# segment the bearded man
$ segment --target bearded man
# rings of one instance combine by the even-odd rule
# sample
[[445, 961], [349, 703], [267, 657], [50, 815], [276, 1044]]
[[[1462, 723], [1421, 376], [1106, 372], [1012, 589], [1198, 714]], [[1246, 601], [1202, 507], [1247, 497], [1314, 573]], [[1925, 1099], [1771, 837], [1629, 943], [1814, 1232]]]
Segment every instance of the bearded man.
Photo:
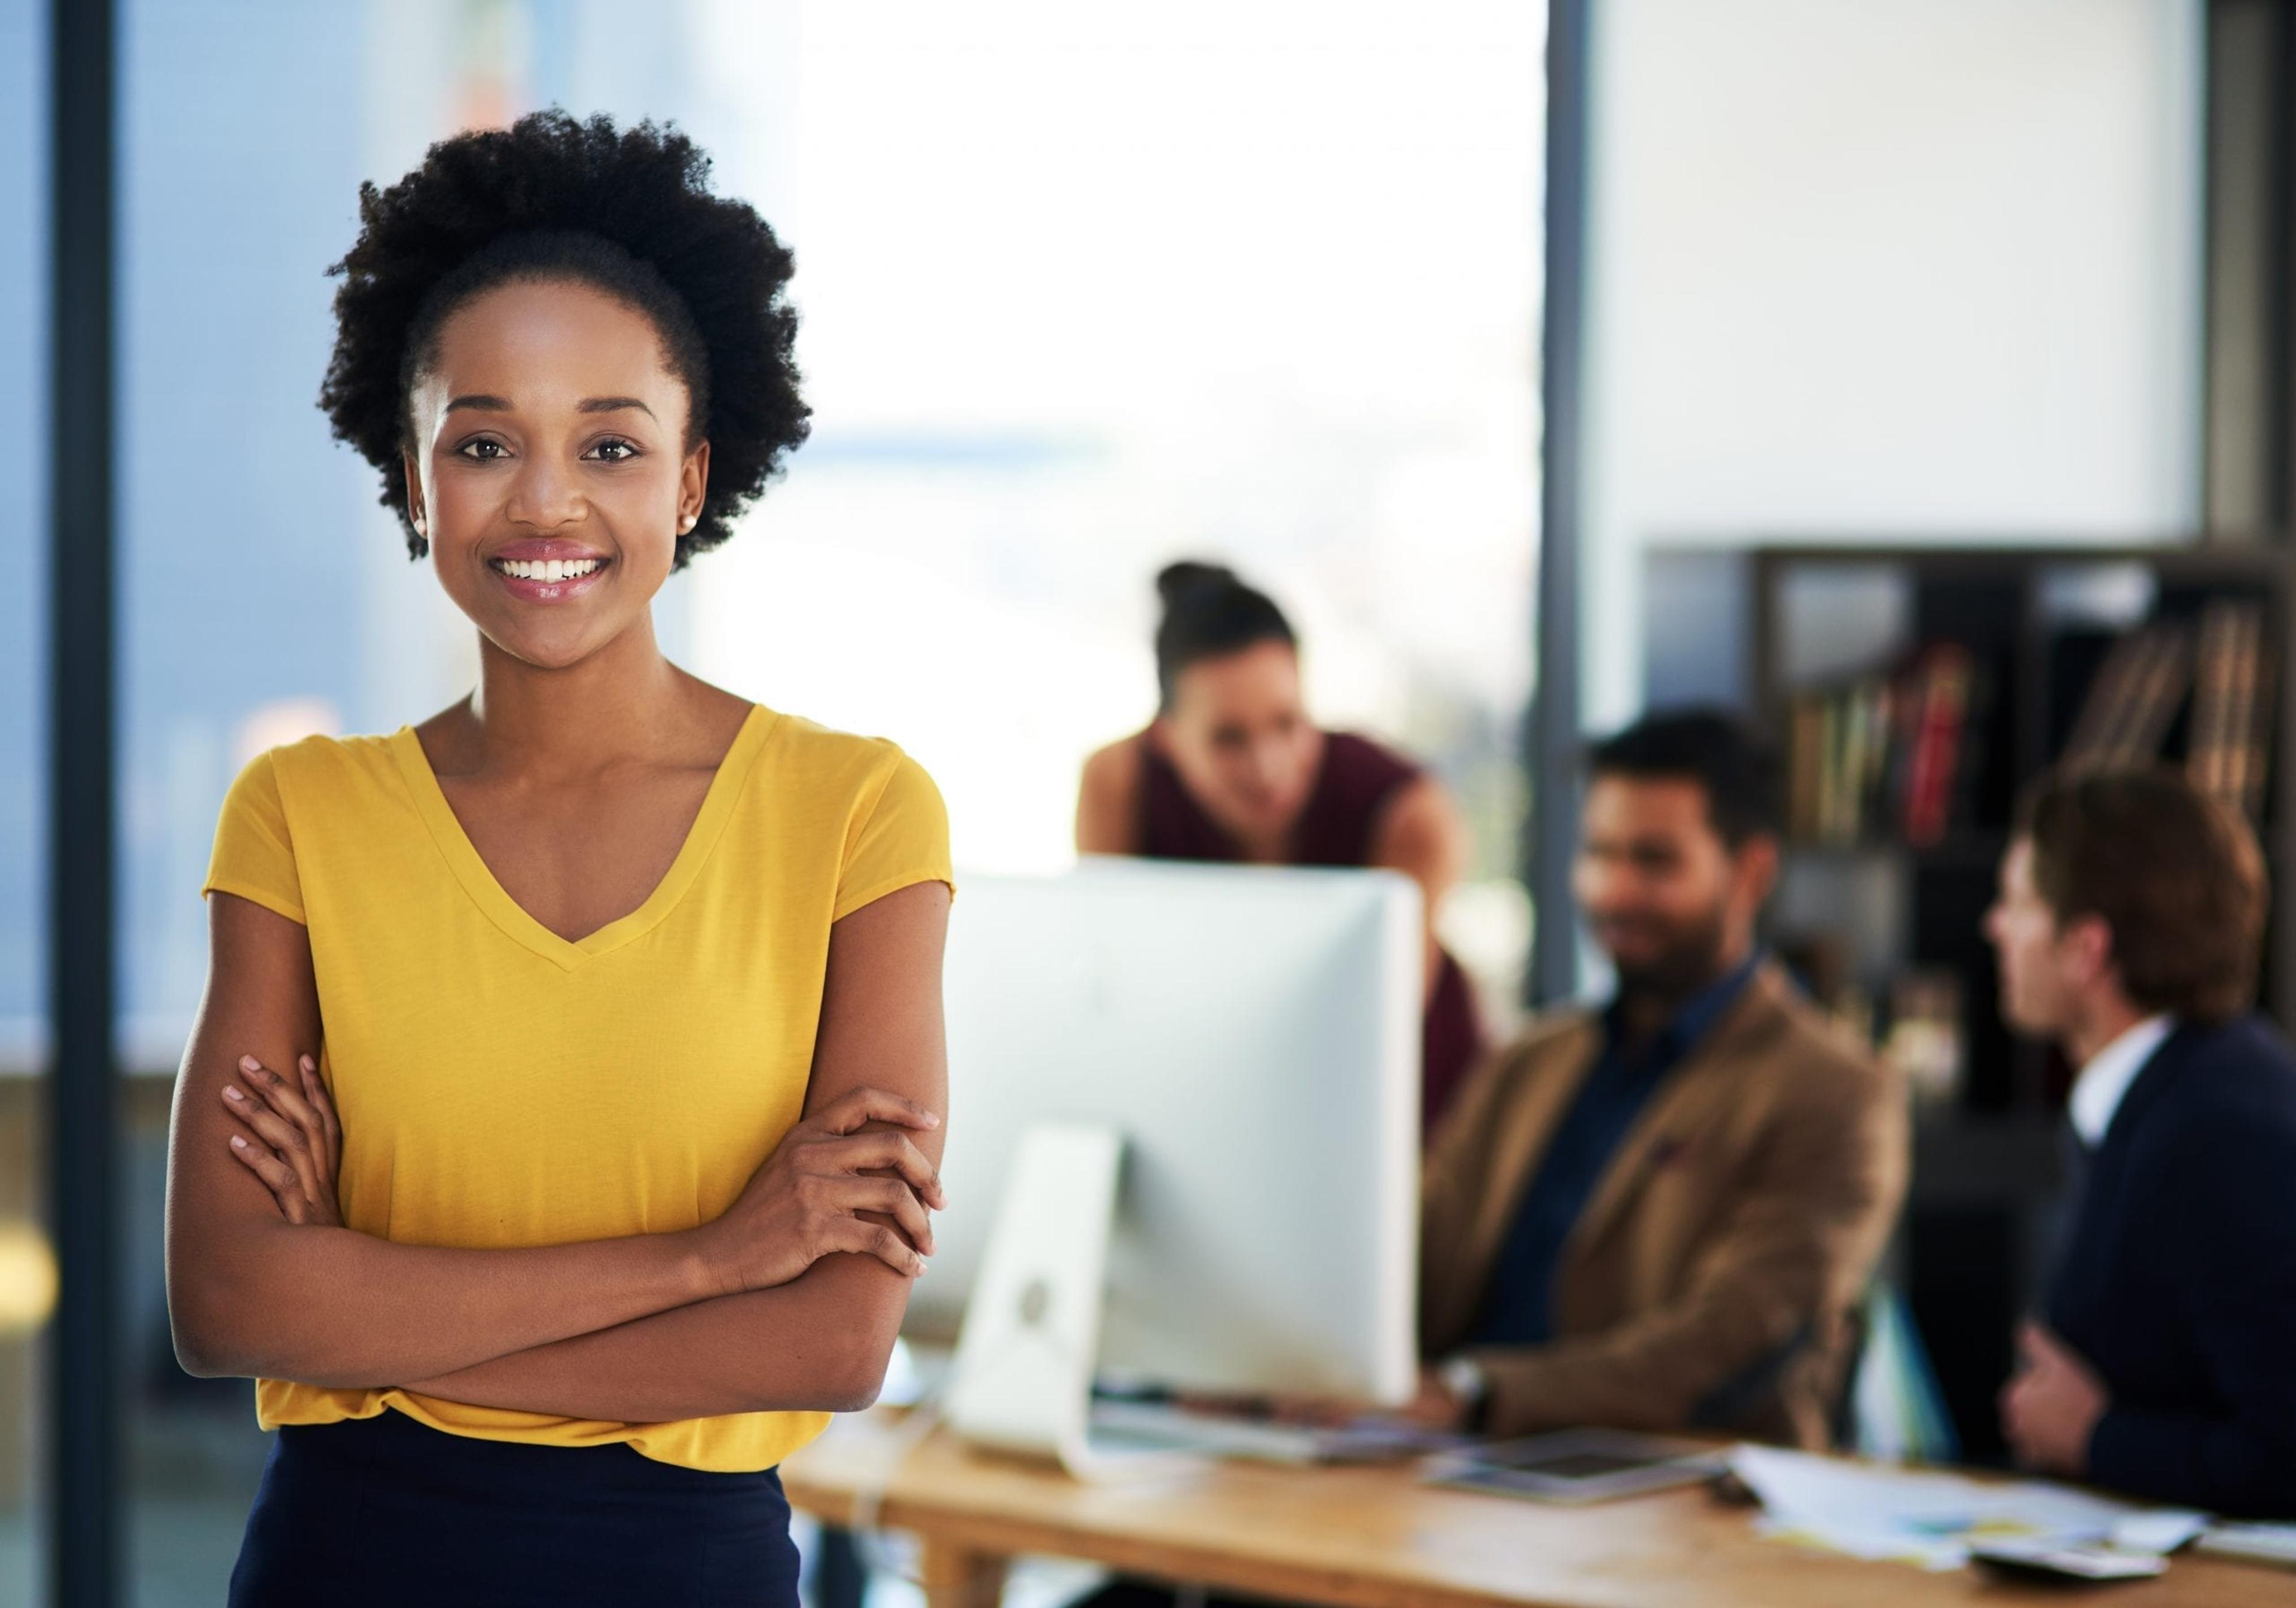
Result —
[[1828, 1022], [1757, 943], [1757, 920], [1779, 868], [1776, 767], [1772, 755], [1730, 716], [1698, 711], [1652, 717], [1592, 749], [1573, 886], [1580, 911], [1618, 976], [1607, 1004], [1554, 1013], [1478, 1070], [1433, 1137], [1426, 1164], [1421, 1281], [1422, 1355], [1440, 1359], [1423, 1382], [1417, 1417], [1498, 1437], [1581, 1424], [1648, 1430], [1705, 1430], [1817, 1449], [1827, 1444], [1856, 1340], [1853, 1316], [1894, 1223], [1908, 1171], [1908, 1117], [1900, 1082]]

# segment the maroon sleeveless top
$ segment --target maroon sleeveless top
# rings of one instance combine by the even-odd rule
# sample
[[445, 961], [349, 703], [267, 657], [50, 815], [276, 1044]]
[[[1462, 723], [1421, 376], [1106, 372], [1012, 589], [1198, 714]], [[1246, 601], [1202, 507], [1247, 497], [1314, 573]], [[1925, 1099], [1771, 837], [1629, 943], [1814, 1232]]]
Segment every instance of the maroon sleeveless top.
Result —
[[[1290, 863], [1303, 867], [1368, 867], [1382, 811], [1401, 788], [1421, 773], [1418, 767], [1378, 744], [1350, 732], [1327, 732], [1318, 775], [1293, 832]], [[1440, 952], [1438, 974], [1426, 1004], [1423, 1036], [1423, 1136], [1427, 1135], [1484, 1046], [1467, 978], [1452, 956]], [[1196, 804], [1176, 769], [1144, 733], [1136, 741], [1144, 760], [1143, 856], [1175, 860], [1234, 861], [1242, 859], [1238, 845]]]

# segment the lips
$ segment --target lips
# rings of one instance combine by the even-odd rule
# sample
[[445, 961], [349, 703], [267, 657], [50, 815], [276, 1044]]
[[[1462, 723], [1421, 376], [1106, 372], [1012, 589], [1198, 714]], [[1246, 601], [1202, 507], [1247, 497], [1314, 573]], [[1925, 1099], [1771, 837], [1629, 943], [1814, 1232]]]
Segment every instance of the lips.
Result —
[[556, 602], [570, 600], [594, 587], [611, 565], [612, 559], [578, 543], [558, 539], [528, 539], [506, 544], [488, 557], [486, 565], [504, 589], [527, 601]]

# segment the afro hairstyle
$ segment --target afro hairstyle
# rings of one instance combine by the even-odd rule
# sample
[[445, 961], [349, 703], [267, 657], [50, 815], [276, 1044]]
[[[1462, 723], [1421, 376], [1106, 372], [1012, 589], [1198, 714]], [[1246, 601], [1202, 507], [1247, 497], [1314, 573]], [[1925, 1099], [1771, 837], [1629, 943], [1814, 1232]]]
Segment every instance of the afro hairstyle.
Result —
[[412, 524], [404, 456], [410, 440], [409, 393], [447, 315], [474, 295], [508, 282], [571, 281], [594, 286], [650, 316], [692, 401], [687, 445], [711, 444], [709, 484], [699, 520], [676, 541], [676, 567], [718, 543], [810, 429], [793, 355], [797, 315], [784, 299], [793, 258], [751, 206], [709, 192], [709, 159], [685, 134], [645, 121], [621, 131], [603, 115], [583, 122], [554, 109], [525, 116], [507, 128], [467, 133], [433, 144], [420, 167], [388, 189], [361, 185], [359, 238], [330, 273], [342, 279], [333, 301], [338, 334], [319, 399], [335, 433], [382, 474], [382, 503], [398, 516], [413, 559], [424, 557], [430, 544]]

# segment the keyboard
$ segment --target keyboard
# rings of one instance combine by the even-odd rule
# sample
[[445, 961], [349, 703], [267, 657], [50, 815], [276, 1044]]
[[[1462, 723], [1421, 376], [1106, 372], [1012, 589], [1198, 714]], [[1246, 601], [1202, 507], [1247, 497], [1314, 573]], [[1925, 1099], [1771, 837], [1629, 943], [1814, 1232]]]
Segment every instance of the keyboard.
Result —
[[1105, 1444], [1111, 1450], [1168, 1451], [1291, 1465], [1397, 1460], [1452, 1447], [1456, 1438], [1438, 1436], [1388, 1420], [1368, 1419], [1334, 1427], [1292, 1424], [1270, 1420], [1192, 1411], [1161, 1402], [1103, 1400], [1094, 1402], [1087, 1440], [1096, 1449]]

